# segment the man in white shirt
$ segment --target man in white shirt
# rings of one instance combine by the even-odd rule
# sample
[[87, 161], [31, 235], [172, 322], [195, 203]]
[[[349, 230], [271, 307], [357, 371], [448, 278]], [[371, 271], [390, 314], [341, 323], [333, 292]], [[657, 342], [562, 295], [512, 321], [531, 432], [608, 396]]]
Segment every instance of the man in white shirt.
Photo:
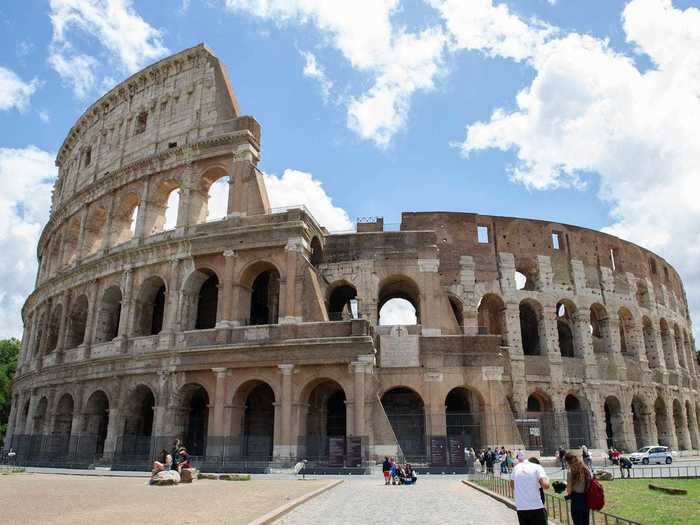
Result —
[[550, 483], [545, 471], [541, 465], [525, 461], [523, 453], [519, 452], [516, 457], [517, 463], [512, 472], [512, 479], [514, 483], [514, 491], [516, 508], [519, 522], [519, 525], [547, 525], [547, 516], [541, 494], [539, 489], [547, 489]]

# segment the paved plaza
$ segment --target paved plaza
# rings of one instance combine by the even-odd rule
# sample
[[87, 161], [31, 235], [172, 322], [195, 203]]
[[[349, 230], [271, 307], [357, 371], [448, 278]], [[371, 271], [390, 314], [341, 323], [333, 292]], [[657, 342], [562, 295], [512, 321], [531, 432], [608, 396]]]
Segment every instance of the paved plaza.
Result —
[[491, 498], [463, 484], [460, 476], [422, 476], [415, 486], [385, 486], [382, 479], [378, 476], [368, 477], [349, 478], [342, 484], [318, 496], [293, 510], [276, 523], [280, 525], [313, 525], [342, 524], [379, 525], [383, 524], [400, 525], [417, 524], [424, 525], [432, 523], [443, 525], [449, 524], [476, 525], [512, 525], [518, 523], [515, 512]]
[[125, 525], [173, 523], [182, 524], [214, 524], [241, 525], [246, 524], [288, 502], [328, 484], [334, 480], [314, 480], [301, 482], [291, 479], [256, 479], [245, 482], [199, 480], [192, 484], [167, 487], [147, 486], [148, 478], [130, 477], [36, 474], [14, 474], [0, 477], [0, 522], [5, 525], [26, 524], [114, 524]]

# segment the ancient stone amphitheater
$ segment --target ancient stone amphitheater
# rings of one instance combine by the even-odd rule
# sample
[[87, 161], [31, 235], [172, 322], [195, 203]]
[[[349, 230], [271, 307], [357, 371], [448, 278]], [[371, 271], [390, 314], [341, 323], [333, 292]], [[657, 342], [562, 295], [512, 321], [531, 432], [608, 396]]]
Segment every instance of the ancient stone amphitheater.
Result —
[[[52, 196], [52, 213], [38, 244], [39, 269], [36, 288], [23, 306], [24, 334], [5, 449], [12, 446], [26, 463], [88, 465], [102, 462], [143, 468], [155, 452], [178, 436], [208, 468], [261, 468], [305, 458], [318, 465], [355, 468], [385, 453], [398, 453], [418, 463], [463, 466], [464, 448], [503, 445], [550, 453], [560, 445], [633, 448], [658, 442], [679, 450], [699, 449], [700, 381], [686, 297], [678, 273], [660, 257], [636, 245], [596, 231], [545, 221], [449, 212], [402, 213], [400, 227], [385, 229], [382, 219], [360, 221], [354, 232], [330, 233], [303, 206], [272, 210], [259, 168], [261, 129], [255, 118], [242, 115], [224, 66], [201, 44], [160, 61], [122, 82], [92, 105], [70, 130], [55, 159], [60, 172]], [[389, 303], [407, 305], [416, 323], [392, 326], [385, 313]], [[227, 209], [215, 218], [209, 197], [216, 187], [228, 193]]]

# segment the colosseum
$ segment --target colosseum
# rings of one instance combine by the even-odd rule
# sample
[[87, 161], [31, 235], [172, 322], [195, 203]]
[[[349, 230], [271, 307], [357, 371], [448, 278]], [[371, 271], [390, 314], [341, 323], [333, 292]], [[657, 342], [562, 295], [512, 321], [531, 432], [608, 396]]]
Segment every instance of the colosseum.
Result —
[[[700, 379], [686, 297], [679, 274], [663, 259], [646, 249], [598, 231], [547, 221], [451, 212], [403, 212], [400, 227], [385, 229], [382, 218], [359, 221], [354, 232], [331, 233], [303, 206], [272, 210], [260, 169], [261, 127], [253, 117], [243, 115], [223, 65], [205, 45], [198, 45], [155, 63], [119, 84], [88, 108], [69, 132], [57, 155], [58, 177], [53, 191], [51, 216], [39, 239], [37, 285], [23, 307], [24, 332], [5, 447], [13, 447], [26, 464], [123, 466], [143, 469], [155, 452], [179, 437], [205, 469], [266, 469], [305, 458], [319, 468], [364, 469], [383, 454], [397, 454], [424, 466], [463, 468], [466, 447], [505, 446], [551, 454], [558, 446], [627, 449], [658, 443], [682, 452], [700, 448]], [[389, 303], [408, 305], [409, 324], [393, 325], [386, 313]], [[217, 218], [208, 199], [215, 188], [224, 188], [228, 206]]]

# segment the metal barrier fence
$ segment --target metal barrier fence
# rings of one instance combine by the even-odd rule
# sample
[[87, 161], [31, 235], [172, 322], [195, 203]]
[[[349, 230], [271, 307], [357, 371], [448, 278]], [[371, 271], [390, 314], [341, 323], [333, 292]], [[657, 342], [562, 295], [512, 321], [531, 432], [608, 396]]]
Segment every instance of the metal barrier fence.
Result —
[[[571, 517], [569, 502], [561, 496], [545, 492], [545, 506], [549, 519], [557, 522], [563, 525], [573, 525], [573, 521]], [[499, 495], [509, 499], [514, 500], [514, 490], [513, 483], [510, 479], [502, 478], [484, 474], [475, 474], [469, 477], [474, 482]], [[590, 525], [644, 525], [643, 523], [618, 516], [602, 511], [590, 511]]]
[[[696, 478], [700, 477], [700, 465], [634, 465], [629, 472], [631, 479], [648, 479], [671, 478], [678, 478], [682, 479], [689, 478]], [[610, 465], [603, 468], [594, 470], [604, 470], [612, 474], [615, 479], [623, 479], [622, 473], [619, 466]], [[627, 479], [627, 469], [624, 472], [624, 479]]]

